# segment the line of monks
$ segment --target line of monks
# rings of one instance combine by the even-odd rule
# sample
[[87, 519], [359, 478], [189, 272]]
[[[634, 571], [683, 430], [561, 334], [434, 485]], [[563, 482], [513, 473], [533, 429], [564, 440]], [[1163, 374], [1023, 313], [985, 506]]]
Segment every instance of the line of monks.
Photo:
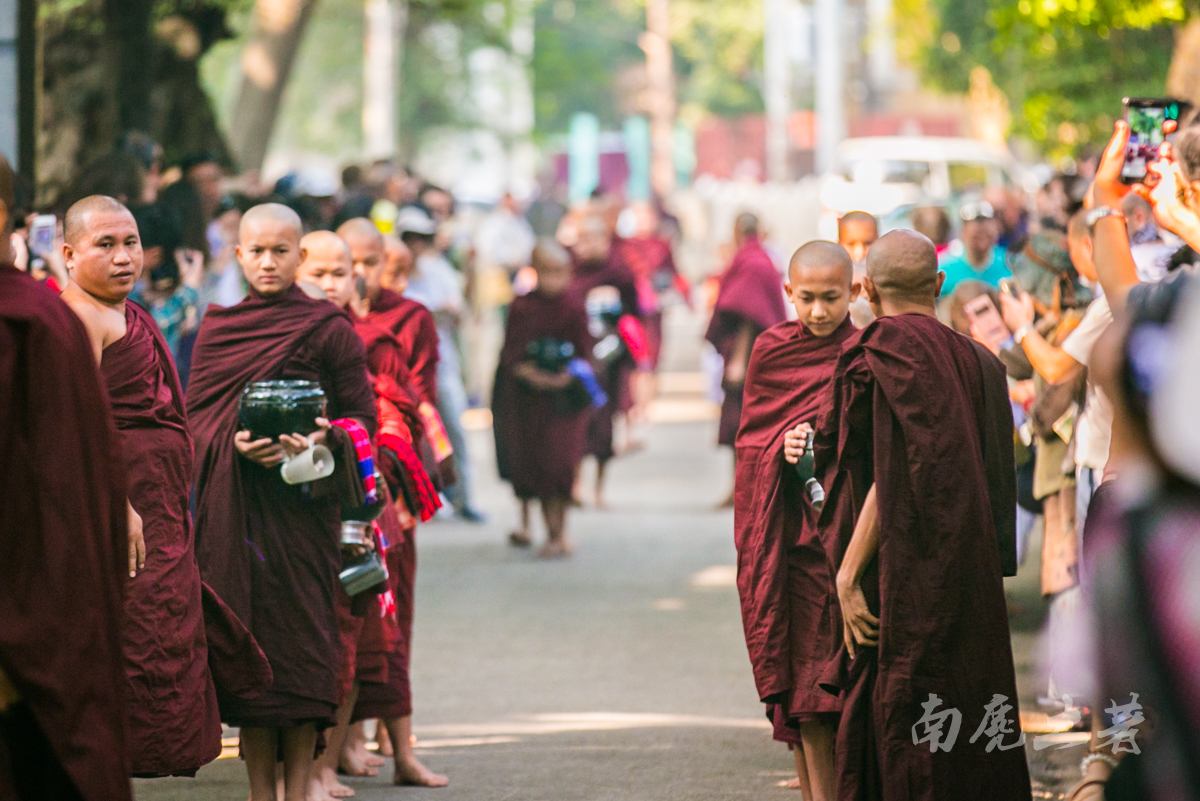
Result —
[[[805, 800], [872, 801], [879, 799], [1030, 799], [1031, 786], [1017, 714], [1015, 675], [1002, 578], [1016, 573], [1013, 424], [1003, 366], [987, 349], [938, 322], [934, 308], [942, 280], [933, 243], [914, 231], [892, 231], [871, 244], [861, 275], [841, 244], [814, 240], [796, 251], [789, 264], [784, 289], [798, 316], [794, 321], [777, 322], [741, 344], [749, 353], [736, 433], [735, 522], [739, 594], [754, 679], [778, 740], [790, 745]], [[931, 712], [958, 715], [965, 733], [980, 727], [974, 737], [931, 739], [920, 723]], [[772, 312], [765, 295], [778, 290], [778, 273], [761, 271], [751, 322]], [[861, 292], [876, 318], [860, 330], [852, 323], [849, 310]], [[732, 266], [742, 272], [722, 282], [722, 290], [749, 280], [756, 261], [746, 258]], [[717, 320], [717, 340], [734, 353], [738, 328]], [[718, 300], [717, 309], [736, 310], [741, 299]], [[754, 240], [754, 219], [747, 220], [745, 239]], [[987, 717], [997, 707], [1008, 716]]]
[[[10, 265], [14, 176], [7, 162], [0, 166], [0, 450], [0, 764], [0, 799], [129, 799], [129, 776], [190, 776], [221, 753], [222, 722], [238, 727], [253, 800], [322, 801], [354, 792], [337, 781], [338, 765], [352, 773], [376, 772], [384, 761], [366, 751], [360, 720], [377, 719], [381, 751], [391, 747], [397, 784], [440, 786], [448, 781], [423, 766], [412, 752], [410, 675], [416, 523], [432, 516], [452, 466], [432, 453], [430, 428], [435, 426], [437, 338], [429, 311], [402, 295], [411, 261], [367, 220], [351, 220], [338, 231], [302, 235], [300, 219], [284, 205], [263, 204], [244, 214], [237, 253], [251, 293], [237, 306], [209, 309], [199, 332], [186, 396], [165, 343], [149, 313], [125, 299], [141, 275], [142, 255], [137, 227], [130, 212], [114, 199], [96, 195], [77, 202], [65, 215], [65, 258], [73, 280], [60, 297]], [[239, 423], [239, 397], [250, 382], [281, 379], [319, 382], [329, 413], [313, 421], [314, 433], [255, 439]], [[342, 584], [341, 512], [365, 504], [372, 488], [361, 466], [375, 464], [384, 510], [364, 548], [381, 552], [389, 577], [372, 591], [349, 596]], [[334, 475], [305, 484], [285, 484], [278, 466], [316, 443], [335, 454]]]

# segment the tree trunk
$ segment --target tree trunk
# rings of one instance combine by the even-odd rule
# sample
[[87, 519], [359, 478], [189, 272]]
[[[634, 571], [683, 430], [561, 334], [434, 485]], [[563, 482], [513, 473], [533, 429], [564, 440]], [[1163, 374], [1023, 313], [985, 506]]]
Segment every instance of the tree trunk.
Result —
[[284, 90], [306, 27], [318, 0], [257, 0], [255, 15], [256, 19], [255, 32], [242, 53], [243, 78], [232, 119], [230, 143], [239, 167], [244, 170], [262, 168]]
[[1200, 18], [1193, 18], [1190, 22], [1176, 30], [1176, 42], [1166, 81], [1166, 92], [1171, 97], [1191, 102], [1195, 107], [1200, 108]]
[[149, 131], [151, 118], [151, 94], [155, 77], [155, 50], [151, 24], [153, 0], [105, 0], [104, 11], [107, 46], [108, 80], [117, 110], [118, 134], [132, 130]]
[[651, 181], [653, 190], [660, 196], [665, 197], [675, 189], [675, 175], [673, 153], [675, 106], [675, 91], [670, 38], [670, 0], [648, 0], [646, 8], [647, 30], [639, 42], [646, 55], [651, 136]]

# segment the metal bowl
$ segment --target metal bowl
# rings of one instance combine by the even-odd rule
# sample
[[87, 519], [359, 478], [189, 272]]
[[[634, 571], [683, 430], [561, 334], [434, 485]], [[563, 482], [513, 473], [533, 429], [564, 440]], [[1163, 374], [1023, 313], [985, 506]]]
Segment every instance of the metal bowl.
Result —
[[245, 388], [240, 399], [239, 418], [242, 425], [249, 430], [255, 439], [265, 438], [276, 439], [282, 434], [294, 434], [307, 435], [317, 430], [315, 419], [326, 415], [327, 402], [325, 394], [317, 382], [294, 380], [252, 382]]

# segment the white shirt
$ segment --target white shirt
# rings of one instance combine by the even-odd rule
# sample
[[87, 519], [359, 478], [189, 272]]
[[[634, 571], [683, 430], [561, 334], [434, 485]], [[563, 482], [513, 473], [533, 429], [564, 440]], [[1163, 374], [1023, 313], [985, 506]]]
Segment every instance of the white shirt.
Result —
[[[1087, 384], [1085, 407], [1076, 424], [1076, 442], [1075, 461], [1077, 465], [1102, 471], [1107, 463], [1114, 415], [1112, 404], [1103, 391], [1097, 386], [1089, 369]], [[1112, 314], [1107, 298], [1101, 295], [1090, 304], [1080, 325], [1071, 332], [1062, 345], [1062, 350], [1083, 366], [1088, 367], [1093, 347], [1098, 338], [1112, 324]]]

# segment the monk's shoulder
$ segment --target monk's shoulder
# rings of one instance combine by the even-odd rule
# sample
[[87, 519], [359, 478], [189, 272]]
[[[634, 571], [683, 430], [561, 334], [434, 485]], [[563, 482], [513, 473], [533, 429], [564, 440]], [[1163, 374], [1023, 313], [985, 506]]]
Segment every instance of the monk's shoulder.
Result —
[[0, 268], [0, 319], [26, 322], [35, 326], [46, 336], [55, 341], [60, 341], [72, 349], [82, 346], [85, 353], [90, 351], [86, 330], [78, 314], [60, 295], [27, 274], [12, 268]]

